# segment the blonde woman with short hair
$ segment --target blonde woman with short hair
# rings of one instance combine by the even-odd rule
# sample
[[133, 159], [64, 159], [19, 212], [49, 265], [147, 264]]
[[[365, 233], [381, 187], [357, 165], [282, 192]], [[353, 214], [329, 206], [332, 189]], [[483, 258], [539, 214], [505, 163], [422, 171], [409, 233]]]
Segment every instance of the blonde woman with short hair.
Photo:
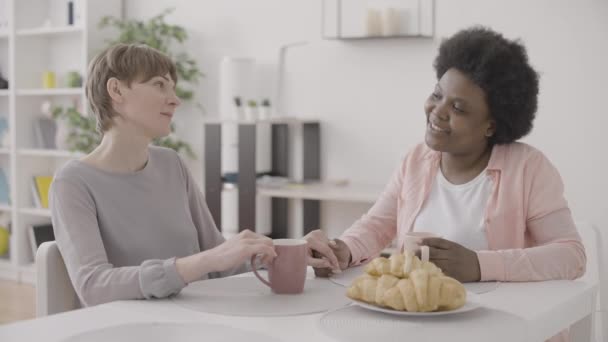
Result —
[[167, 56], [148, 46], [119, 44], [109, 48], [98, 55], [90, 64], [86, 89], [86, 94], [97, 120], [98, 131], [103, 135], [101, 143], [94, 151], [79, 160], [72, 160], [56, 173], [51, 189], [50, 198], [52, 218], [56, 239], [73, 285], [83, 305], [89, 306], [117, 300], [166, 297], [175, 294], [192, 281], [235, 274], [247, 270], [245, 262], [255, 255], [262, 255], [263, 262], [268, 263], [276, 256], [271, 239], [246, 230], [226, 241], [216, 227], [202, 194], [184, 163], [173, 150], [149, 145], [152, 140], [169, 134], [172, 118], [180, 102], [175, 92], [177, 77], [175, 65]]

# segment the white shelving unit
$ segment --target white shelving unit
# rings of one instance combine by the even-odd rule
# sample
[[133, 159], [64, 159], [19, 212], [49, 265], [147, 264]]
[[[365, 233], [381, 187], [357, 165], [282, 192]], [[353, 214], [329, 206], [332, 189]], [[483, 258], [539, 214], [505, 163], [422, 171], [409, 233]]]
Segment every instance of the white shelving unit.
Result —
[[[372, 184], [346, 183], [320, 179], [320, 145], [319, 133], [322, 121], [313, 119], [301, 119], [293, 117], [275, 117], [270, 119], [260, 120], [208, 119], [204, 120], [205, 140], [205, 182], [206, 200], [215, 221], [226, 236], [237, 231], [239, 227], [254, 227], [259, 232], [280, 238], [285, 237], [296, 238], [300, 237], [313, 227], [319, 227], [321, 215], [321, 202], [352, 202], [366, 205], [374, 203], [380, 195], [385, 186]], [[284, 184], [285, 179], [263, 182], [256, 181], [256, 176], [251, 176], [262, 172], [269, 172], [274, 175], [289, 178], [293, 183]], [[258, 141], [258, 137], [266, 137], [272, 134], [272, 141]], [[229, 176], [236, 173], [238, 175], [236, 184]], [[275, 150], [271, 146], [281, 146]], [[260, 131], [268, 126], [266, 132]], [[246, 195], [242, 197], [243, 188]]]
[[[22, 156], [39, 157], [45, 157], [68, 158], [78, 158], [84, 154], [77, 152], [73, 152], [61, 150], [37, 149], [19, 149], [18, 154]], [[1, 149], [0, 152], [1, 154]]]
[[[9, 213], [11, 218], [10, 250], [8, 258], [0, 256], [0, 278], [29, 282], [35, 282], [34, 257], [31, 250], [27, 230], [31, 224], [50, 222], [50, 210], [35, 207], [31, 191], [33, 175], [51, 175], [67, 161], [81, 155], [67, 151], [42, 149], [37, 146], [34, 131], [34, 122], [41, 114], [41, 104], [45, 101], [51, 101], [53, 105], [69, 106], [76, 105], [82, 110], [86, 102], [83, 87], [67, 88], [66, 76], [68, 72], [76, 71], [86, 79], [86, 68], [92, 56], [105, 46], [113, 30], [98, 30], [97, 25], [102, 16], [110, 15], [119, 18], [122, 14], [122, 0], [74, 0], [74, 25], [68, 25], [68, 0], [7, 0], [6, 7], [0, 10], [8, 14], [9, 30], [0, 31], [0, 70], [3, 76], [9, 80], [9, 90], [0, 90], [0, 116], [8, 120], [10, 143], [6, 146], [0, 146], [0, 167], [5, 171], [9, 184], [11, 203], [7, 205], [0, 205], [0, 213]], [[50, 70], [56, 74], [56, 88], [48, 89], [43, 88], [42, 74]]]
[[39, 208], [20, 208], [19, 210], [19, 214], [31, 216], [36, 217], [41, 217], [50, 218], [51, 216], [51, 212], [49, 209]]
[[53, 89], [18, 89], [15, 93], [19, 96], [56, 96], [63, 95], [67, 96], [71, 95], [80, 96], [84, 95], [84, 88], [55, 88]]
[[57, 34], [76, 33], [81, 33], [84, 31], [83, 27], [77, 26], [65, 26], [61, 27], [60, 26], [56, 27], [40, 27], [25, 29], [21, 29], [16, 32], [16, 36], [30, 36], [51, 35]]

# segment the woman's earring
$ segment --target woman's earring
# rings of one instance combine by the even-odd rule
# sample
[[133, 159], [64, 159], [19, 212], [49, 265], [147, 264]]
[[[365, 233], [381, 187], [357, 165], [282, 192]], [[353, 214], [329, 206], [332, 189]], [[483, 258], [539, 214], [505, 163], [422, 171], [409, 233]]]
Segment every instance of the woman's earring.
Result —
[[486, 133], [486, 137], [488, 137], [488, 138], [493, 136], [493, 132], [491, 130], [487, 130]]

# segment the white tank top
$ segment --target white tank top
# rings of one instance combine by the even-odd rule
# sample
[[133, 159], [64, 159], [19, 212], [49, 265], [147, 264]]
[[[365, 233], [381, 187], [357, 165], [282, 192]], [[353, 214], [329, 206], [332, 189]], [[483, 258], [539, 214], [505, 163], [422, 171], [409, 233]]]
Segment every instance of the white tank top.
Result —
[[489, 249], [485, 231], [485, 209], [493, 187], [492, 179], [487, 174], [485, 170], [468, 183], [457, 185], [450, 183], [444, 176], [440, 169], [436, 177], [429, 195], [415, 221], [413, 230], [419, 232], [432, 232], [446, 239], [460, 244], [469, 249], [476, 251]]

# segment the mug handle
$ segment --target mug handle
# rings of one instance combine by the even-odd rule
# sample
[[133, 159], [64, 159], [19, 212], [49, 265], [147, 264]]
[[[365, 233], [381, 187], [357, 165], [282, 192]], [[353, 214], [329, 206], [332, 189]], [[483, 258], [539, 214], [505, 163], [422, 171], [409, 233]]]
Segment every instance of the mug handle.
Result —
[[265, 279], [257, 272], [257, 268], [255, 264], [255, 261], [256, 255], [253, 255], [251, 258], [251, 266], [254, 274], [262, 283], [271, 288], [272, 288], [270, 282]]
[[[430, 251], [428, 246], [424, 245], [423, 245], [421, 246], [420, 247], [421, 256], [420, 260], [424, 262], [424, 261], [428, 262], [430, 259]], [[443, 238], [443, 236], [439, 234], [438, 238]]]
[[420, 246], [421, 257], [421, 261], [426, 262], [428, 262], [430, 258], [430, 251], [428, 246], [424, 245]]

